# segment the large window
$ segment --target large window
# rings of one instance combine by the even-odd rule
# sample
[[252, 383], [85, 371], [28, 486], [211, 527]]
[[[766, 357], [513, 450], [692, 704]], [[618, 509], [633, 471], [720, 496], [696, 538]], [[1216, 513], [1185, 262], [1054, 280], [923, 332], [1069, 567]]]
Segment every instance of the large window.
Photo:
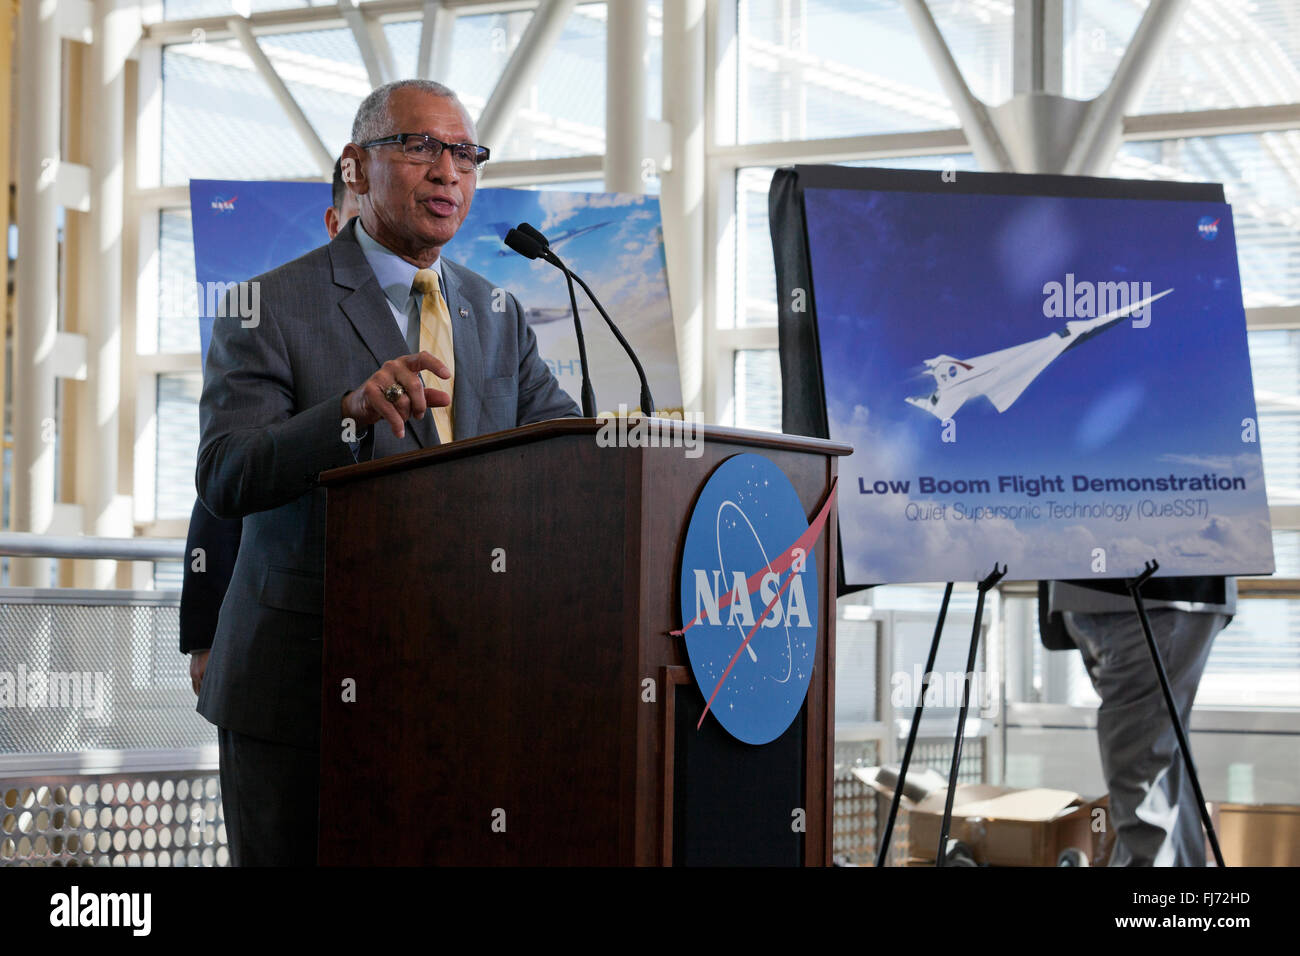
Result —
[[[1300, 101], [1300, 8], [1291, 0], [1192, 0], [1180, 19], [1171, 42], [1155, 66], [1150, 86], [1135, 109], [1136, 114], [1167, 113], [1295, 103]], [[1147, 6], [1146, 0], [1065, 0], [1065, 94], [1084, 99], [1096, 96], [1107, 85]]]
[[[894, 0], [737, 0], [721, 9], [734, 17], [734, 38], [724, 24], [713, 58], [721, 124], [714, 131], [713, 151], [723, 157], [716, 186], [729, 211], [716, 227], [718, 291], [714, 313], [715, 404], [720, 418], [749, 428], [780, 428], [780, 381], [775, 330], [777, 307], [766, 198], [774, 168], [796, 162], [832, 162], [914, 168], [978, 169], [972, 154], [960, 148], [944, 153], [923, 146], [959, 123], [903, 4]], [[1222, 182], [1233, 206], [1245, 303], [1251, 324], [1250, 343], [1268, 491], [1273, 510], [1279, 577], [1300, 575], [1293, 558], [1300, 524], [1300, 395], [1295, 384], [1300, 367], [1297, 333], [1277, 309], [1300, 304], [1300, 128], [1242, 131], [1227, 113], [1219, 117], [1222, 132], [1177, 136], [1177, 121], [1161, 119], [1164, 139], [1133, 133], [1114, 159], [1111, 176], [1134, 178]], [[1237, 109], [1300, 103], [1300, 7], [1285, 0], [1191, 0], [1134, 115]], [[1199, 699], [1201, 706], [1300, 707], [1300, 620], [1296, 600], [1243, 598], [1237, 617], [1216, 643]], [[1063, 10], [1063, 93], [1080, 99], [1098, 96], [1109, 83], [1147, 8], [1146, 0], [1066, 0]], [[992, 107], [1008, 100], [1012, 90], [1013, 3], [935, 1], [928, 6], [971, 91]], [[1077, 654], [1047, 656], [1029, 631], [1028, 697], [1087, 707], [1097, 702]], [[937, 587], [885, 587], [853, 600], [888, 609], [938, 610]], [[1030, 598], [1012, 596], [999, 612], [1004, 626], [1023, 635], [1035, 625]], [[865, 143], [857, 157], [835, 145], [873, 138], [883, 146], [878, 155]]]
[[1132, 142], [1124, 145], [1111, 168], [1112, 175], [1129, 178], [1222, 182], [1228, 202], [1232, 204], [1245, 305], [1249, 308], [1300, 303], [1300, 234], [1296, 228], [1300, 205], [1300, 130]]
[[[902, 5], [892, 0], [739, 0], [737, 25], [738, 71], [737, 137], [742, 144], [950, 128], [958, 121]], [[1011, 4], [938, 0], [929, 6], [975, 94], [988, 101], [1001, 102], [1011, 96]]]
[[[776, 279], [768, 212], [768, 194], [774, 167], [747, 167], [736, 170], [734, 285], [733, 308], [719, 310], [719, 326], [730, 329], [758, 329], [767, 335], [767, 341], [755, 340], [753, 348], [739, 345], [718, 358], [732, 369], [733, 423], [741, 427], [781, 431], [781, 391], [774, 332], [777, 321]], [[974, 157], [968, 153], [947, 155], [913, 156], [848, 161], [845, 165], [917, 169], [975, 170]], [[728, 392], [723, 388], [724, 404]]]
[[[901, 0], [709, 0], [708, 261], [705, 412], [718, 421], [771, 431], [780, 429], [780, 371], [777, 356], [775, 280], [766, 196], [774, 168], [794, 162], [835, 162], [926, 169], [977, 169], [954, 109]], [[1237, 127], [1230, 112], [1180, 131], [1177, 120], [1162, 116], [1158, 134], [1131, 131], [1110, 168], [1112, 176], [1223, 182], [1234, 211], [1266, 473], [1280, 556], [1300, 540], [1300, 344], [1300, 320], [1285, 310], [1300, 304], [1300, 127], [1260, 130], [1255, 108], [1300, 103], [1300, 8], [1286, 0], [1191, 0], [1133, 117], [1211, 110], [1245, 111]], [[159, 198], [140, 211], [156, 246], [148, 260], [157, 314], [146, 326], [141, 406], [153, 410], [145, 461], [137, 453], [137, 484], [148, 491], [147, 519], [164, 522], [187, 511], [191, 500], [199, 373], [194, 303], [171, 293], [194, 279], [189, 216], [181, 189], [191, 178], [320, 178], [317, 161], [236, 39], [184, 34], [156, 55], [161, 107], [154, 112]], [[606, 4], [577, 5], [493, 154], [527, 175], [528, 163], [604, 153]], [[257, 42], [326, 147], [335, 152], [348, 137], [350, 118], [370, 84], [355, 37], [336, 20], [258, 33]], [[930, 13], [972, 92], [992, 106], [1012, 95], [1016, 5], [1002, 0], [929, 0]], [[1294, 600], [1249, 600], [1215, 650], [1202, 702], [1244, 701], [1247, 676], [1294, 667], [1300, 621]], [[1103, 92], [1147, 9], [1146, 0], [1064, 0], [1062, 62], [1064, 95], [1086, 99]], [[476, 115], [481, 112], [533, 17], [531, 9], [457, 5], [454, 50], [446, 80]], [[419, 8], [384, 13], [381, 30], [399, 74], [413, 73], [420, 37]], [[661, 116], [662, 3], [649, 3], [648, 115]], [[865, 599], [879, 608], [909, 613], [938, 606], [932, 588], [884, 588]], [[228, 0], [164, 0], [166, 19], [229, 15]], [[251, 0], [251, 11], [336, 7], [333, 1]], [[1091, 691], [1080, 670], [1068, 697], [1085, 702]], [[1284, 705], [1286, 680], [1277, 678], [1278, 693], [1253, 699]], [[1279, 558], [1280, 573], [1300, 574], [1291, 561]], [[1006, 626], [1018, 627], [1007, 600]]]
[[[162, 183], [183, 184], [191, 179], [316, 178], [321, 174], [306, 145], [285, 120], [284, 112], [237, 42], [232, 39], [170, 45], [162, 51]], [[282, 62], [276, 65], [287, 83], [308, 83], [306, 68]], [[364, 83], [364, 72], [352, 83], [342, 83], [331, 92], [338, 96], [354, 95]], [[334, 86], [334, 71], [320, 71], [313, 85], [324, 94], [323, 84]], [[281, 59], [272, 47], [265, 50], [275, 63]]]
[[[161, 92], [161, 108], [151, 115], [157, 129], [143, 131], [142, 141], [156, 143], [157, 182], [163, 187], [185, 187], [191, 179], [320, 179], [322, 174], [313, 152], [290, 123], [281, 104], [236, 39], [188, 32], [188, 42], [167, 43], [153, 61]], [[153, 416], [136, 430], [146, 441], [137, 451], [137, 489], [148, 497], [136, 507], [141, 520], [178, 533], [170, 522], [188, 517], [196, 492], [193, 487], [201, 380], [190, 212], [182, 192], [164, 190], [152, 208], [146, 203], [144, 235], [156, 237], [156, 254], [144, 256], [146, 308], [141, 311], [141, 354], [149, 357], [139, 388], [139, 413]], [[495, 160], [519, 162], [578, 156], [599, 156], [604, 152], [606, 14], [605, 3], [581, 3], [574, 9], [516, 114], [504, 142], [492, 144]], [[370, 86], [362, 55], [350, 28], [313, 28], [309, 24], [298, 30], [281, 28], [255, 35], [259, 46], [329, 153], [337, 152], [348, 141], [354, 112]], [[438, 78], [457, 91], [473, 116], [481, 113], [533, 16], [531, 9], [476, 14], [471, 6], [458, 11], [449, 74]], [[420, 9], [386, 18], [379, 22], [396, 71], [400, 76], [414, 76], [421, 31]], [[646, 98], [648, 116], [661, 116], [662, 2], [649, 3]], [[167, 0], [163, 11], [167, 20], [231, 14], [229, 0]], [[253, 0], [251, 12], [303, 7], [287, 0]], [[541, 184], [542, 188], [602, 189], [600, 179]], [[658, 179], [646, 185], [656, 193]]]

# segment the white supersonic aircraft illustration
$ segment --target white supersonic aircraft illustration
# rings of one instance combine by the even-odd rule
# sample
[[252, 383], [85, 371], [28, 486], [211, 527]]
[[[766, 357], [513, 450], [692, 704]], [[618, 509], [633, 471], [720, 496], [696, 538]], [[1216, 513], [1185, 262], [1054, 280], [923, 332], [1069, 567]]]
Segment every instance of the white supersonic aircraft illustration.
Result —
[[937, 386], [931, 395], [905, 398], [907, 402], [932, 414], [942, 421], [948, 420], [970, 399], [983, 395], [993, 404], [999, 413], [1005, 412], [1046, 368], [1063, 353], [1114, 326], [1138, 310], [1172, 292], [1170, 288], [1093, 319], [1068, 321], [1063, 328], [1037, 340], [963, 360], [944, 354], [925, 360], [926, 373], [934, 377]]
[[[552, 234], [548, 239], [548, 247], [553, 248], [558, 247], [564, 243], [597, 230], [611, 224], [614, 220], [607, 220], [590, 225], [564, 231], [558, 234]], [[511, 227], [508, 222], [496, 222], [491, 224], [502, 241]], [[501, 257], [513, 256], [517, 253], [508, 248], [497, 251], [497, 255]]]

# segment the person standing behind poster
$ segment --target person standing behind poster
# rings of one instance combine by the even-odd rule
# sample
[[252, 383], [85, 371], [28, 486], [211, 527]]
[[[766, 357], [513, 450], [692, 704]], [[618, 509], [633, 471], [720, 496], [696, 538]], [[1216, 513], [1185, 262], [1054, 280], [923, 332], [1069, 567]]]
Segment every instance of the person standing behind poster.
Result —
[[[1077, 646], [1100, 701], [1097, 714], [1097, 736], [1101, 762], [1109, 793], [1109, 816], [1116, 835], [1110, 866], [1206, 866], [1205, 837], [1197, 801], [1134, 604], [1122, 581], [1053, 581], [1040, 588], [1040, 631], [1045, 645], [1054, 650]], [[1231, 620], [1236, 608], [1236, 578], [1173, 577], [1149, 581], [1143, 588], [1144, 604], [1182, 726], [1187, 730], [1194, 699], [1215, 637]]]
[[[242, 519], [218, 519], [196, 497], [188, 527], [180, 608], [180, 653], [190, 655], [190, 674], [193, 691], [199, 693], [215, 633], [219, 611], [229, 586], [241, 539]], [[324, 210], [324, 223], [329, 239], [333, 239], [344, 225], [359, 212], [357, 197], [344, 185], [340, 159], [336, 159], [333, 172], [331, 205]], [[201, 570], [196, 570], [196, 548], [202, 551]]]

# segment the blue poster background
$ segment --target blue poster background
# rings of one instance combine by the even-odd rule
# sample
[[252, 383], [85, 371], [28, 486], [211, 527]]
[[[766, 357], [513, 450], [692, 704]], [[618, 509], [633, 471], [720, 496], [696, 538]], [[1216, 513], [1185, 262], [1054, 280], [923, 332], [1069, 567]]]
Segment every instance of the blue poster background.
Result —
[[[680, 417], [683, 405], [675, 332], [669, 294], [658, 196], [633, 194], [494, 188], [478, 190], [464, 225], [445, 250], [447, 255], [514, 293], [527, 310], [529, 323], [537, 336], [539, 351], [570, 396], [581, 396], [580, 363], [566, 284], [561, 272], [543, 261], [525, 259], [502, 246], [505, 230], [526, 221], [545, 234], [557, 255], [589, 284], [640, 358], [660, 414]], [[633, 365], [609, 329], [579, 287], [577, 296], [598, 410], [616, 413], [620, 403], [631, 409], [639, 408], [639, 386]]]
[[[190, 193], [196, 278], [200, 288], [207, 289], [210, 283], [225, 283], [246, 280], [292, 260], [329, 241], [323, 214], [332, 201], [330, 184], [319, 182], [278, 182], [190, 180]], [[207, 313], [207, 295], [202, 295], [199, 304], [201, 346], [204, 362], [211, 334], [213, 316]]]
[[[477, 189], [466, 221], [442, 253], [517, 296], [537, 337], [539, 352], [570, 396], [580, 396], [580, 365], [567, 288], [559, 271], [543, 262], [524, 259], [502, 245], [506, 230], [524, 220], [547, 233], [557, 254], [593, 288], [641, 359], [660, 414], [680, 416], [683, 405], [675, 331], [669, 296], [658, 197], [645, 195], [496, 188]], [[196, 276], [200, 286], [245, 280], [291, 260], [329, 241], [322, 217], [332, 198], [329, 184], [322, 183], [192, 180], [190, 185]], [[579, 289], [578, 298], [599, 411], [617, 412], [620, 402], [630, 409], [639, 407], [639, 386], [633, 365], [606, 325]], [[213, 322], [200, 295], [199, 311], [202, 352], [205, 358]]]
[[[840, 517], [846, 578], [851, 583], [975, 580], [1005, 561], [1011, 580], [1135, 575], [1149, 558], [1159, 559], [1162, 575], [1269, 573], [1274, 566], [1259, 442], [1249, 423], [1257, 422], [1230, 206], [1211, 203], [859, 190], [809, 190], [805, 200], [831, 438], [855, 445], [855, 454], [841, 465]], [[1038, 340], [1065, 327], [1068, 319], [1045, 315], [1046, 283], [1064, 283], [1069, 273], [1076, 281], [1149, 283], [1152, 291], [1174, 290], [1152, 305], [1146, 328], [1127, 319], [1057, 356], [1003, 413], [984, 397], [971, 398], [952, 415], [950, 435], [935, 416], [905, 400], [937, 390], [923, 362], [944, 355], [964, 360]], [[1204, 478], [1234, 484], [1230, 490], [1078, 490], [1074, 481]], [[964, 482], [966, 490], [937, 491], [939, 481]], [[1035, 495], [1024, 479], [1044, 479]]]

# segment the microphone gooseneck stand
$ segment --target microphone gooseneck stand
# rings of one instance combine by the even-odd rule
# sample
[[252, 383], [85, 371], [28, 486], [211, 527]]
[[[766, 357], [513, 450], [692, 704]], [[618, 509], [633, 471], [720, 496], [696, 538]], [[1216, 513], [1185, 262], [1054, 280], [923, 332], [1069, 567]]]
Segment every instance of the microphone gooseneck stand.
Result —
[[585, 341], [577, 304], [573, 276], [550, 251], [543, 235], [522, 223], [519, 228], [509, 230], [504, 240], [507, 247], [528, 259], [540, 258], [560, 268], [565, 274], [574, 322], [582, 374], [581, 399], [583, 418], [594, 418], [596, 414], [596, 404], [585, 345]]
[[[578, 275], [570, 270], [550, 247], [547, 237], [528, 223], [522, 221], [511, 233], [522, 234], [532, 240], [535, 245], [527, 245], [529, 251], [524, 252], [510, 242], [510, 234], [507, 234], [507, 244], [516, 251], [531, 258], [540, 257], [563, 271], [568, 282], [571, 301], [576, 323], [578, 313], [573, 287], [575, 281], [580, 285], [634, 365], [640, 383], [640, 402], [643, 415], [654, 416], [655, 406], [646, 374], [635, 351], [609, 315], [588, 284]], [[580, 350], [582, 340], [579, 329]]]

